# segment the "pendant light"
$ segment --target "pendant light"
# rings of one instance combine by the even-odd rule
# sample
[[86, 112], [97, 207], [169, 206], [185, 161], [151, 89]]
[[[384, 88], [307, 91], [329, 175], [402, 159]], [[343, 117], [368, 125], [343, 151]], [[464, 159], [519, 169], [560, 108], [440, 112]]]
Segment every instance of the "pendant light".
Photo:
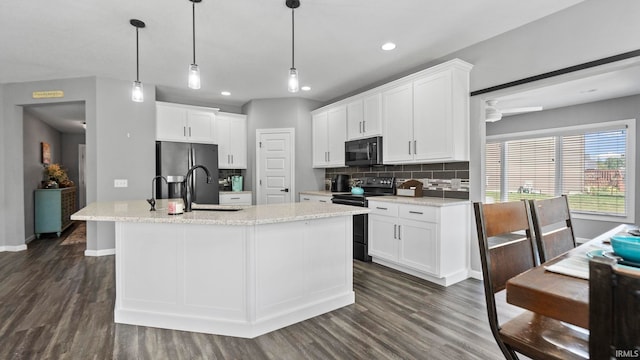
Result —
[[139, 79], [139, 53], [138, 36], [138, 32], [140, 28], [144, 28], [146, 26], [144, 22], [140, 20], [136, 19], [131, 19], [130, 24], [136, 28], [136, 79], [133, 83], [132, 92], [132, 101], [137, 102], [143, 102], [144, 100], [143, 86]]
[[189, 65], [188, 82], [188, 87], [192, 89], [200, 89], [201, 87], [200, 74], [199, 67], [196, 63], [195, 38], [195, 4], [200, 2], [203, 0], [188, 0], [192, 2], [192, 24], [193, 46], [193, 63]]
[[289, 71], [288, 84], [288, 92], [295, 93], [299, 91], [299, 81], [297, 69], [295, 67], [295, 60], [294, 43], [295, 37], [294, 14], [294, 10], [300, 6], [300, 0], [286, 0], [286, 6], [292, 10], [292, 66]]

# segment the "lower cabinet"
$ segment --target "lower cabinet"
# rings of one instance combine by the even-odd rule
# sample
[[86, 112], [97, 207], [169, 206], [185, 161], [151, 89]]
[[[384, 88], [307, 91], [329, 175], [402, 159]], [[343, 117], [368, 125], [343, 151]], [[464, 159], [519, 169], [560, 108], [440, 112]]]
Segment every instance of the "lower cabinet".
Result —
[[445, 286], [466, 279], [468, 274], [469, 206], [465, 201], [455, 205], [441, 206], [430, 206], [402, 204], [369, 200], [370, 211], [369, 218], [369, 254], [375, 262]]
[[221, 192], [219, 195], [219, 201], [220, 205], [252, 205], [252, 194], [249, 192]]
[[302, 193], [300, 193], [300, 202], [318, 202], [329, 203], [333, 202], [331, 200], [332, 196], [330, 195], [313, 195]]

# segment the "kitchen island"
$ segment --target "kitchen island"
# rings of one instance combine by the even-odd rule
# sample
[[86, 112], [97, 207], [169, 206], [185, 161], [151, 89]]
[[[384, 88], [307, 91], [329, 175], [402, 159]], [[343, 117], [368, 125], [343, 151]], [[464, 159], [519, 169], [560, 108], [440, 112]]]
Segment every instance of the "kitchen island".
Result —
[[201, 210], [194, 204], [194, 211], [180, 215], [167, 215], [166, 201], [159, 200], [155, 211], [149, 211], [149, 206], [144, 200], [93, 203], [71, 216], [75, 220], [115, 222], [116, 302], [114, 313], [115, 322], [128, 324], [251, 338], [336, 309], [354, 303], [352, 276], [352, 215], [367, 213], [369, 209], [333, 204], [304, 203], [246, 206], [212, 206]]

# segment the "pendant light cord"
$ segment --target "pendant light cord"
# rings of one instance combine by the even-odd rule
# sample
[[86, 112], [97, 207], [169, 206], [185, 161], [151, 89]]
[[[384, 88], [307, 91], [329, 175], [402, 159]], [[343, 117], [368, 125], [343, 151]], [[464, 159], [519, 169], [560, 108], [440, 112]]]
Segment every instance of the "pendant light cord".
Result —
[[196, 60], [195, 41], [195, 2], [192, 2], [192, 24], [193, 44], [193, 64], [196, 64]]
[[138, 33], [139, 29], [140, 28], [136, 27], [136, 81], [140, 82], [139, 81], [139, 48]]
[[294, 53], [295, 45], [295, 33], [294, 14], [294, 8], [292, 8], [292, 68], [295, 68], [294, 57], [295, 51]]

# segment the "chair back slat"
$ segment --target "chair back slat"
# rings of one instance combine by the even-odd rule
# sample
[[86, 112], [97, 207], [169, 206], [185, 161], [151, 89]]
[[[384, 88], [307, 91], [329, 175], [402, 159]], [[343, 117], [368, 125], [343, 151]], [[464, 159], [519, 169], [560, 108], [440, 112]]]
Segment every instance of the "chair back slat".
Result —
[[536, 266], [535, 261], [535, 256], [532, 245], [531, 238], [524, 238], [496, 246], [489, 249], [491, 260], [491, 278], [494, 293], [505, 289], [507, 281], [511, 278]]
[[485, 228], [485, 236], [488, 238], [500, 235], [512, 233], [523, 230], [530, 230], [530, 221], [528, 212], [523, 209], [524, 202], [520, 201], [514, 201], [512, 202], [489, 204], [483, 204], [483, 211], [485, 220], [484, 224]]
[[557, 197], [539, 200], [529, 200], [536, 241], [541, 262], [545, 262], [575, 247], [576, 245], [567, 195]]

